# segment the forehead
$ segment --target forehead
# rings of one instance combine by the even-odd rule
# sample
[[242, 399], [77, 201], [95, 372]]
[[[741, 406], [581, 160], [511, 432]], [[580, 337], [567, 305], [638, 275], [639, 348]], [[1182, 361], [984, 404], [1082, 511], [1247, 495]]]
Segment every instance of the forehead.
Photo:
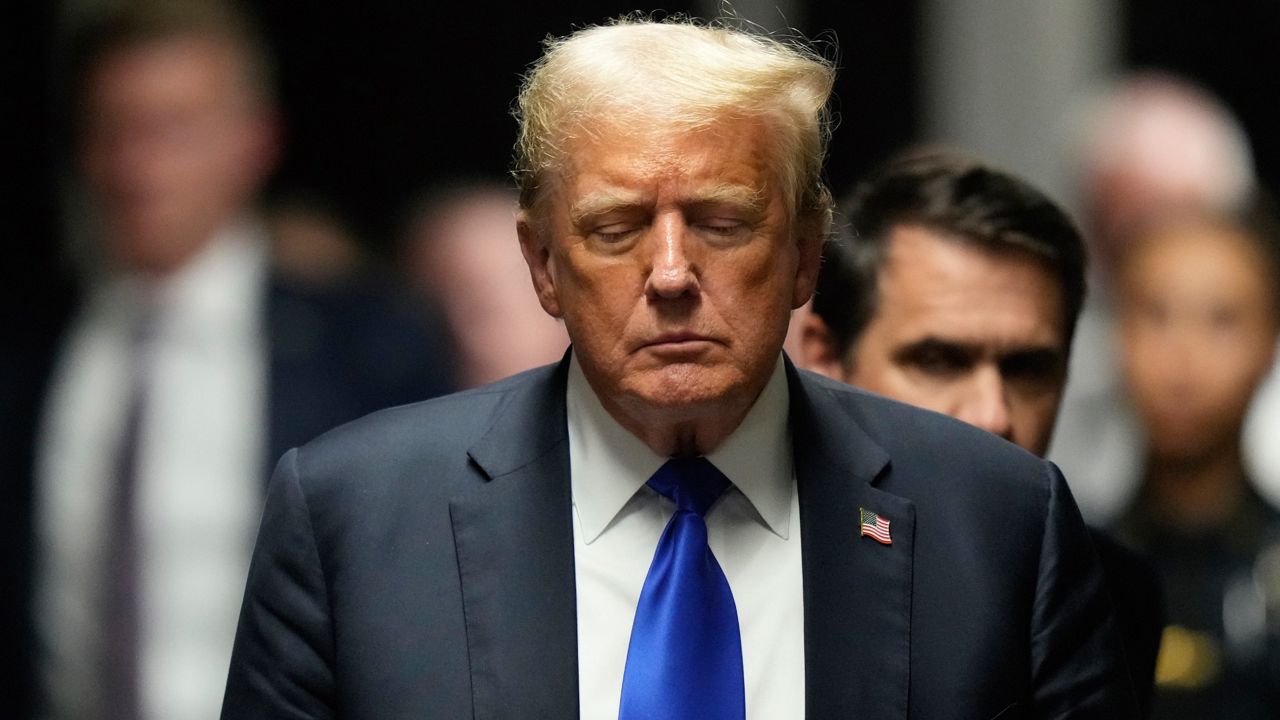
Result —
[[1251, 240], [1235, 230], [1201, 223], [1188, 223], [1159, 230], [1135, 242], [1121, 270], [1122, 302], [1134, 292], [1218, 302], [1234, 301], [1240, 304], [1272, 307], [1267, 298], [1277, 290], [1277, 281], [1268, 273], [1269, 264]]
[[1040, 260], [1029, 253], [989, 249], [920, 226], [906, 225], [891, 229], [887, 257], [878, 279], [879, 295], [875, 320], [901, 343], [910, 342], [927, 337], [989, 347], [993, 350], [1033, 347], [1065, 347], [1063, 291], [1057, 279]]
[[96, 60], [89, 72], [87, 89], [90, 100], [101, 105], [123, 105], [162, 97], [173, 102], [236, 89], [238, 84], [244, 85], [244, 93], [249, 95], [248, 82], [238, 83], [245, 71], [238, 53], [229, 41], [195, 34], [180, 34], [136, 41], [106, 49]]
[[760, 195], [778, 191], [771, 170], [773, 132], [766, 121], [754, 118], [724, 119], [703, 128], [688, 129], [659, 122], [599, 124], [567, 140], [559, 183], [562, 199], [573, 205], [601, 193], [615, 193], [623, 197], [656, 195], [661, 192], [696, 191], [705, 192], [712, 188], [744, 188]]

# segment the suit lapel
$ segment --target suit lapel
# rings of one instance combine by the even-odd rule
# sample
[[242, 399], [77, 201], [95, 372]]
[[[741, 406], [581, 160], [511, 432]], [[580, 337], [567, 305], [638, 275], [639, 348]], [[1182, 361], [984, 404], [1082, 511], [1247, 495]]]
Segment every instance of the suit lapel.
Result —
[[[820, 384], [804, 379], [788, 364], [791, 398], [791, 418], [800, 504], [804, 581], [806, 671], [806, 711], [812, 717], [907, 718], [909, 681], [914, 509], [912, 502], [874, 487], [875, 480], [888, 467], [889, 457], [865, 433], [846, 409]], [[892, 544], [887, 546], [860, 534], [860, 507], [889, 519]]]
[[578, 688], [574, 554], [564, 397], [567, 362], [562, 362], [549, 379], [526, 383], [511, 394], [492, 429], [468, 453], [489, 479], [449, 503], [463, 596], [475, 718], [578, 716]]
[[[532, 382], [512, 393], [493, 428], [468, 453], [489, 479], [450, 503], [464, 603], [476, 718], [578, 716], [577, 630], [570, 485], [564, 401], [566, 363], [560, 364], [550, 381]], [[807, 715], [814, 717], [850, 716], [906, 719], [909, 680], [914, 504], [872, 484], [889, 463], [886, 455], [822, 386], [804, 379], [789, 365], [791, 416], [800, 504], [804, 581]], [[859, 535], [859, 507], [890, 519], [891, 546]]]

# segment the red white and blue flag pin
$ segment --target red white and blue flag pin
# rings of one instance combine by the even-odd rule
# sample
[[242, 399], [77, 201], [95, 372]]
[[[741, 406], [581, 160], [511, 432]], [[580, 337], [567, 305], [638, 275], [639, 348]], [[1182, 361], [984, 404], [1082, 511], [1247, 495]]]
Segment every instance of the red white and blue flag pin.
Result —
[[890, 533], [890, 521], [886, 518], [864, 508], [860, 508], [860, 536], [867, 536], [885, 545], [891, 545], [892, 541]]

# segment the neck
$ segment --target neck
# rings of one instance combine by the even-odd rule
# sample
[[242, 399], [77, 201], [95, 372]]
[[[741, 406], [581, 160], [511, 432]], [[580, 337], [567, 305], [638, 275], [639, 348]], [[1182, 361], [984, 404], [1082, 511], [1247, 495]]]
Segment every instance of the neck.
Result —
[[1144, 492], [1158, 514], [1179, 527], [1188, 530], [1202, 530], [1219, 526], [1227, 521], [1243, 499], [1246, 491], [1239, 442], [1221, 451], [1205, 457], [1192, 459], [1148, 457], [1144, 481]]

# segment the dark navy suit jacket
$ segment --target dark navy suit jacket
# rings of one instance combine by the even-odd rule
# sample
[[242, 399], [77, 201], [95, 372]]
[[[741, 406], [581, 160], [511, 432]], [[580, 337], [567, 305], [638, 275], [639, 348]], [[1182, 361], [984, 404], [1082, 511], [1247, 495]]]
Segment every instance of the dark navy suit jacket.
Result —
[[[314, 286], [275, 276], [271, 278], [264, 311], [268, 354], [268, 454], [262, 470], [264, 485], [276, 460], [284, 452], [340, 424], [385, 407], [437, 396], [454, 389], [452, 362], [444, 331], [415, 305], [372, 277], [353, 277], [333, 285]], [[10, 344], [0, 349], [0, 547], [0, 698], [5, 698], [1, 717], [22, 719], [31, 716], [34, 693], [32, 616], [40, 609], [31, 607], [32, 519], [32, 474], [37, 425], [52, 367], [75, 302], [66, 292], [37, 305], [45, 312], [10, 334]]]
[[[565, 402], [566, 362], [483, 388], [374, 414], [284, 455], [273, 480], [248, 582], [223, 711], [225, 720], [264, 718], [570, 718], [578, 714], [575, 580]], [[956, 421], [796, 371], [788, 364], [804, 573], [807, 716], [814, 718], [907, 719], [1130, 718], [1136, 715], [1113, 615], [1086, 529], [1057, 468], [1001, 440]], [[859, 535], [860, 506], [891, 519], [891, 546]]]

